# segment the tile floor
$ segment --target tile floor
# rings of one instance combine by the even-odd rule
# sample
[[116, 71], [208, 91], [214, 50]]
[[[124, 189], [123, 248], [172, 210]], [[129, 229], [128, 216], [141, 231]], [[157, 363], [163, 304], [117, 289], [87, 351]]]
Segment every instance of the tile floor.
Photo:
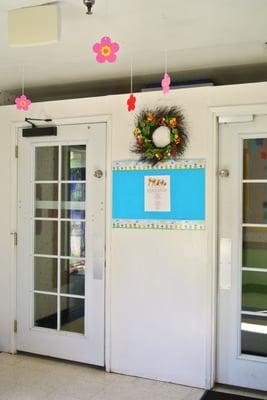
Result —
[[204, 390], [150, 380], [114, 374], [105, 373], [103, 370], [82, 365], [25, 355], [11, 355], [4, 353], [0, 353], [0, 399], [3, 400], [199, 400], [204, 392]]

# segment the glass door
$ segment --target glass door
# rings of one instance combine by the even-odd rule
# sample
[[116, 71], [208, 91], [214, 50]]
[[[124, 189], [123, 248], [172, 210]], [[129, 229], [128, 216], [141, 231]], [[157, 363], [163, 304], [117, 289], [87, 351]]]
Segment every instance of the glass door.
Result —
[[262, 357], [267, 357], [267, 138], [249, 138], [243, 140], [243, 206], [242, 241], [242, 300], [241, 323], [241, 353], [251, 355]]
[[[62, 126], [58, 128], [58, 136], [46, 140], [42, 138], [24, 138], [19, 134], [18, 209], [18, 350], [20, 350], [99, 365], [104, 365], [104, 283], [105, 249], [105, 143], [106, 128], [104, 124]], [[96, 170], [104, 171], [102, 175], [95, 174]]]
[[34, 326], [84, 334], [85, 300], [86, 243], [86, 144], [81, 145], [35, 146], [34, 151], [35, 169], [32, 192], [34, 196], [33, 218], [34, 226]]
[[251, 123], [219, 125], [219, 262], [217, 344], [217, 362], [216, 381], [220, 383], [260, 390], [267, 390], [267, 238], [267, 115], [257, 115]]

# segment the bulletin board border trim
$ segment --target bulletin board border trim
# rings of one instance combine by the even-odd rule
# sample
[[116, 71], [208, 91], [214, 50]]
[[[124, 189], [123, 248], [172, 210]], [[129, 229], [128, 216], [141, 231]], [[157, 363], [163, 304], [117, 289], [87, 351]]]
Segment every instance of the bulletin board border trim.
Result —
[[168, 231], [177, 230], [187, 231], [194, 230], [199, 230], [203, 231], [206, 227], [204, 221], [176, 221], [166, 220], [162, 221], [156, 220], [155, 221], [151, 220], [137, 220], [113, 219], [112, 224], [112, 228], [133, 229], [149, 229], [147, 230], [159, 229], [170, 230]]
[[172, 160], [165, 162], [160, 162], [156, 164], [158, 165], [153, 166], [147, 163], [142, 162], [134, 160], [128, 161], [130, 160], [114, 161], [112, 163], [112, 171], [128, 171], [145, 170], [149, 171], [150, 170], [164, 170], [187, 169], [204, 169], [206, 165], [205, 159], [181, 159], [176, 161]]

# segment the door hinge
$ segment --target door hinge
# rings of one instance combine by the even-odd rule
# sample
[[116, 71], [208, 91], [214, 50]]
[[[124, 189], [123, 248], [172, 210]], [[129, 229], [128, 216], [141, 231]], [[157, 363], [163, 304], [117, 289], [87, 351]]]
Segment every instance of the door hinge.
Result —
[[18, 145], [16, 145], [15, 148], [15, 158], [18, 158]]
[[17, 232], [12, 232], [11, 234], [13, 235], [14, 245], [17, 246], [18, 241], [18, 237]]
[[14, 333], [17, 333], [17, 320], [14, 320]]

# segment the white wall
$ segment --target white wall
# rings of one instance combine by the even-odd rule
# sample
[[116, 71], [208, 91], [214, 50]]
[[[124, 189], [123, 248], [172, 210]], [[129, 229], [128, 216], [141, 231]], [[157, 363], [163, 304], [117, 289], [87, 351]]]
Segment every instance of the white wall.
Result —
[[[216, 266], [210, 266], [211, 252], [208, 242], [210, 233], [212, 193], [211, 182], [214, 172], [210, 168], [211, 158], [212, 122], [209, 107], [244, 104], [267, 103], [267, 83], [261, 83], [237, 86], [197, 88], [172, 91], [166, 97], [160, 92], [137, 94], [137, 111], [143, 107], [152, 107], [162, 105], [180, 105], [184, 111], [189, 125], [190, 143], [185, 158], [205, 158], [207, 162], [207, 230], [202, 232], [122, 230], [114, 229], [110, 232], [111, 236], [110, 274], [111, 279], [111, 371], [133, 375], [159, 379], [199, 387], [207, 387], [210, 369], [211, 308], [212, 290], [210, 283], [212, 271]], [[16, 110], [14, 105], [0, 108], [0, 179], [1, 183], [0, 234], [0, 351], [11, 351], [12, 307], [12, 267], [10, 262], [13, 252], [13, 244], [10, 232], [14, 228], [11, 224], [11, 201], [12, 183], [10, 179], [10, 169], [14, 167], [12, 140], [12, 123], [24, 119], [26, 115], [38, 118], [51, 117], [55, 119], [110, 114], [112, 118], [111, 156], [112, 160], [128, 159], [133, 157], [129, 151], [134, 123], [134, 115], [127, 111], [125, 104], [127, 99], [126, 95], [99, 98], [81, 99], [34, 104], [29, 112], [25, 114]], [[111, 202], [111, 190], [108, 191], [108, 201]]]

